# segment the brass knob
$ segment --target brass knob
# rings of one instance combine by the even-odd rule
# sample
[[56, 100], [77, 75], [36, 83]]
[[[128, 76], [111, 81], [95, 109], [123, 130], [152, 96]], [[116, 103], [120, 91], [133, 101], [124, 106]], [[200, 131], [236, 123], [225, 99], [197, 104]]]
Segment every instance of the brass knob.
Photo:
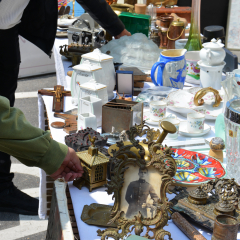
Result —
[[177, 130], [175, 126], [171, 123], [167, 121], [162, 121], [160, 125], [163, 130], [163, 131], [157, 140], [156, 143], [162, 143], [169, 132], [170, 133], [175, 133]]

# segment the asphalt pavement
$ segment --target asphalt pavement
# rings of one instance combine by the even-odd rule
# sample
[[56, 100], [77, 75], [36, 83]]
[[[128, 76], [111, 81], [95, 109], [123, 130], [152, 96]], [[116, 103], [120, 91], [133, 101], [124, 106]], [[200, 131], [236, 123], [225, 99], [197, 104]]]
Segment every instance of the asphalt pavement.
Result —
[[[36, 216], [27, 216], [11, 213], [6, 213], [0, 212], [0, 240], [45, 240], [48, 221], [46, 220], [41, 220]], [[44, 88], [51, 88], [57, 84], [56, 75], [54, 74], [50, 74], [46, 75], [19, 79], [18, 83], [18, 87], [16, 92], [16, 96], [15, 107], [16, 107], [22, 110], [26, 117], [26, 118], [33, 126], [38, 127], [38, 105], [37, 90]], [[12, 157], [12, 162], [11, 171], [15, 173], [13, 181], [15, 185], [21, 190], [33, 197], [39, 198], [39, 168], [30, 168], [22, 164], [16, 159]]]

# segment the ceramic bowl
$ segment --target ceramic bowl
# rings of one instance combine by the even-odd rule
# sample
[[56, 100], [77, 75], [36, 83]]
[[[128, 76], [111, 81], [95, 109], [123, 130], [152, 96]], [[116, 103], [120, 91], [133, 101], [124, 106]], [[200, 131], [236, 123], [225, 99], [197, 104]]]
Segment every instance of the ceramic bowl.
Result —
[[194, 187], [198, 186], [203, 183], [205, 183], [212, 179], [219, 178], [223, 178], [226, 176], [226, 172], [221, 162], [214, 158], [208, 156], [204, 154], [199, 153], [183, 149], [173, 149], [172, 157], [175, 159], [177, 167], [177, 171], [173, 179], [175, 181], [174, 185], [178, 185], [188, 187]]
[[186, 66], [187, 71], [186, 80], [184, 81], [195, 84], [199, 84], [200, 86], [200, 69], [198, 63], [198, 62], [200, 59], [199, 52], [201, 51], [190, 51], [186, 53], [185, 56], [187, 67]]

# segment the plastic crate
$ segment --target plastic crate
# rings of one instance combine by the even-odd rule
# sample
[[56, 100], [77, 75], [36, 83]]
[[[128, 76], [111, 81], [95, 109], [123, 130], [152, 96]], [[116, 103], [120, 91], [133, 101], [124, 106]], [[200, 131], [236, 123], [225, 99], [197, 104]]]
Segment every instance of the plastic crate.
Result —
[[151, 16], [142, 14], [131, 13], [127, 12], [122, 12], [119, 16], [119, 17], [125, 26], [125, 27], [131, 34], [138, 33], [142, 33], [146, 35], [148, 38], [150, 23], [151, 25]]

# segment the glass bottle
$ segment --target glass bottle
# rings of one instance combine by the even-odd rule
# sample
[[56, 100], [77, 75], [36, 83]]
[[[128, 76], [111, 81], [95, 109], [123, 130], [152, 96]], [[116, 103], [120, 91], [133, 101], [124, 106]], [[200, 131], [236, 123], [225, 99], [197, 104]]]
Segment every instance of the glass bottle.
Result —
[[184, 48], [188, 50], [186, 51], [197, 51], [201, 50], [202, 46], [201, 42], [200, 29], [200, 16], [201, 0], [192, 0], [191, 20], [191, 24], [190, 29], [188, 41], [185, 46]]

